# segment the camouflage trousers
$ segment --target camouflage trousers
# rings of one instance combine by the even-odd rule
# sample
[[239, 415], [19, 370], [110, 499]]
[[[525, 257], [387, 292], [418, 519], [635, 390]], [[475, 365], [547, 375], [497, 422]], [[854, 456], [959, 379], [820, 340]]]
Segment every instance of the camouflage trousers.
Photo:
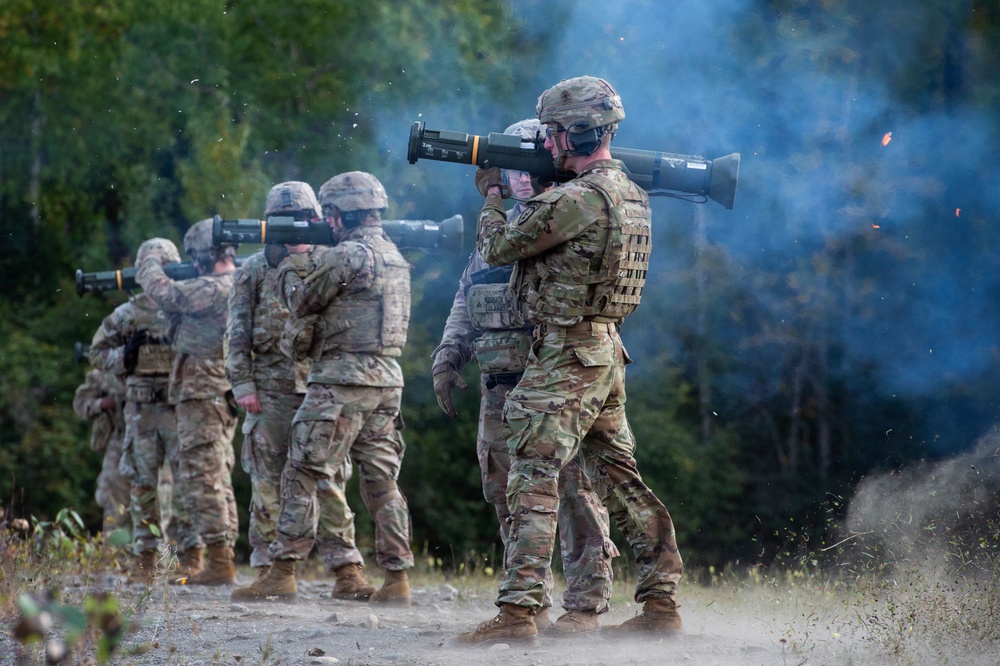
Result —
[[590, 479], [615, 522], [633, 549], [638, 574], [635, 601], [674, 595], [682, 570], [672, 520], [666, 508], [642, 480], [633, 457], [635, 442], [625, 415], [625, 366], [630, 360], [613, 325], [594, 324], [570, 328], [546, 327], [543, 337], [534, 341], [523, 378], [508, 396], [504, 411], [505, 432], [513, 457], [508, 484], [508, 505], [513, 518], [508, 549], [507, 570], [501, 582], [498, 602], [535, 607], [542, 606], [546, 570], [550, 568], [559, 506], [558, 479], [564, 466], [580, 452]]
[[[261, 413], [247, 413], [243, 427], [244, 439], [240, 463], [251, 479], [252, 489], [248, 535], [252, 550], [250, 560], [251, 566], [258, 567], [272, 564], [268, 549], [276, 537], [275, 522], [280, 511], [280, 488], [282, 473], [288, 458], [289, 436], [292, 420], [302, 401], [302, 395], [258, 391], [257, 395], [262, 407]], [[316, 548], [328, 569], [332, 571], [348, 563], [363, 564], [363, 559], [355, 544], [354, 515], [348, 505], [344, 488], [351, 475], [353, 468], [349, 459], [345, 459], [343, 465], [336, 470], [331, 480], [320, 482], [317, 492], [319, 511], [316, 539]]]
[[122, 456], [123, 446], [121, 432], [116, 430], [108, 440], [104, 453], [101, 471], [96, 482], [95, 502], [103, 509], [103, 531], [109, 532], [122, 528], [128, 528], [131, 522], [128, 509], [130, 501], [131, 484], [128, 479], [121, 475], [118, 468]]
[[238, 536], [238, 515], [232, 484], [232, 473], [235, 457], [232, 443], [238, 418], [224, 396], [214, 399], [180, 401], [175, 407], [177, 422], [179, 456], [177, 472], [174, 476], [177, 504], [181, 514], [189, 517], [193, 530], [178, 543], [178, 552], [219, 544], [234, 545]]
[[[570, 461], [562, 468], [558, 480], [559, 508], [557, 516], [560, 546], [567, 589], [563, 596], [563, 608], [567, 610], [594, 610], [601, 614], [609, 609], [613, 578], [611, 561], [619, 553], [609, 536], [609, 520], [607, 511], [594, 491], [578, 457]], [[511, 386], [500, 384], [488, 389], [485, 374], [481, 380], [481, 401], [477, 447], [485, 499], [494, 505], [500, 525], [500, 536], [505, 549], [505, 560], [512, 520], [507, 501], [507, 493], [510, 458], [502, 427], [503, 407]], [[551, 607], [553, 584], [551, 569], [546, 569], [544, 578], [542, 607]]]
[[413, 566], [413, 555], [410, 546], [411, 525], [407, 502], [397, 485], [405, 445], [398, 426], [402, 388], [309, 384], [307, 393], [293, 420], [289, 456], [281, 479], [281, 506], [276, 539], [271, 545], [270, 554], [274, 559], [304, 559], [313, 547], [319, 510], [317, 495], [319, 487], [330, 480], [348, 457], [358, 469], [362, 498], [375, 523], [375, 551], [378, 564], [385, 569], [402, 570]]
[[124, 450], [119, 468], [122, 475], [131, 480], [131, 509], [134, 551], [138, 555], [145, 551], [158, 548], [170, 523], [171, 530], [180, 544], [195, 537], [190, 518], [181, 511], [175, 511], [167, 502], [173, 495], [179, 499], [189, 492], [180, 482], [174, 487], [173, 477], [180, 478], [177, 424], [174, 407], [164, 402], [127, 402], [125, 408], [126, 430]]

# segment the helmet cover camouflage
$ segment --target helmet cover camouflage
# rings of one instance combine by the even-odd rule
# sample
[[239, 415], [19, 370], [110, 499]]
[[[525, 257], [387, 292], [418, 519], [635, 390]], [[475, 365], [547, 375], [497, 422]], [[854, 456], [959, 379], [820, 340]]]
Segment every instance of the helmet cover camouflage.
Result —
[[589, 76], [582, 76], [564, 80], [543, 92], [537, 101], [536, 108], [537, 117], [542, 124], [554, 123], [566, 128], [571, 134], [578, 134], [594, 128], [613, 125], [625, 118], [625, 114], [620, 97], [610, 83], [600, 78]]
[[225, 244], [217, 247], [213, 245], [213, 219], [209, 218], [200, 221], [192, 225], [185, 234], [183, 242], [185, 253], [196, 259], [207, 256], [214, 260], [227, 256], [234, 257], [238, 244]]
[[341, 211], [347, 212], [358, 210], [382, 210], [388, 207], [388, 201], [386, 193], [382, 185], [375, 176], [369, 173], [358, 171], [353, 171], [337, 175], [325, 182], [320, 189], [319, 196], [322, 206], [332, 205]]
[[136, 265], [140, 264], [149, 255], [154, 252], [159, 253], [162, 259], [169, 263], [175, 263], [180, 262], [180, 256], [176, 245], [170, 240], [157, 237], [145, 240], [138, 248], [136, 258]]
[[318, 218], [321, 216], [319, 203], [311, 186], [307, 183], [299, 181], [286, 181], [273, 186], [266, 197], [264, 217], [268, 217], [282, 213], [305, 211], [312, 211], [316, 214], [312, 217]]
[[511, 125], [504, 130], [504, 134], [518, 136], [525, 141], [533, 141], [543, 133], [542, 123], [537, 118], [527, 118]]

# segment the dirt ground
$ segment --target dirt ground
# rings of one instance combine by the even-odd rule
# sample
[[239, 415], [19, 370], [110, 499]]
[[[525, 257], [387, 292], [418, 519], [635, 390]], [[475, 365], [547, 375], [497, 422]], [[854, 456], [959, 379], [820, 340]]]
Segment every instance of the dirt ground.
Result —
[[[502, 645], [472, 648], [450, 645], [450, 638], [495, 615], [494, 588], [467, 588], [431, 576], [414, 584], [410, 608], [384, 608], [372, 604], [331, 599], [332, 580], [301, 580], [297, 603], [231, 603], [231, 587], [169, 586], [159, 582], [153, 589], [127, 585], [113, 575], [106, 580], [107, 589], [115, 589], [123, 606], [135, 609], [136, 632], [130, 634], [112, 663], [139, 666], [183, 665], [187, 666], [272, 664], [295, 665], [347, 664], [354, 665], [413, 664], [441, 666], [523, 664], [570, 666], [580, 664], [673, 664], [717, 666], [836, 664], [882, 664], [886, 662], [866, 653], [854, 637], [818, 630], [812, 635], [795, 635], [797, 607], [782, 608], [769, 601], [755, 607], [730, 595], [692, 589], [683, 599], [684, 635], [675, 639], [633, 638], [625, 641], [594, 634], [571, 639], [542, 636], [537, 646], [530, 648]], [[603, 625], [616, 624], [634, 615], [640, 606], [624, 600], [601, 618]], [[0, 640], [0, 665], [14, 664], [14, 645], [6, 634]], [[250, 569], [240, 575], [240, 585], [252, 582]], [[75, 593], [65, 590], [67, 599]]]

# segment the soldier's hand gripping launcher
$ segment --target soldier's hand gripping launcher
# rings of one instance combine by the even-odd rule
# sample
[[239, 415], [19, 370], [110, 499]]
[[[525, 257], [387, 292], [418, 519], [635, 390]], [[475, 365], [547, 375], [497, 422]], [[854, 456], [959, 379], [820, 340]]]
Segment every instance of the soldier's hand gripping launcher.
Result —
[[[695, 195], [714, 200], [728, 209], [733, 208], [741, 154], [735, 153], [711, 160], [696, 156], [611, 146], [610, 151], [613, 158], [621, 161], [628, 177], [651, 196], [671, 196], [700, 203], [704, 201], [684, 195]], [[528, 172], [539, 179], [562, 183], [573, 178], [575, 174], [556, 170], [550, 152], [543, 147], [544, 137], [536, 137], [535, 142], [527, 142], [515, 135], [492, 133], [485, 137], [452, 131], [426, 129], [424, 122], [415, 122], [411, 128], [408, 147], [408, 160], [412, 165], [420, 158], [480, 166], [484, 168], [495, 167]]]
[[[331, 228], [324, 222], [313, 222], [298, 220], [292, 217], [272, 216], [265, 220], [251, 219], [225, 220], [216, 215], [213, 226], [213, 244], [236, 243], [258, 243], [336, 245]], [[464, 222], [461, 215], [457, 214], [440, 222], [428, 220], [382, 220], [381, 225], [387, 234], [399, 248], [425, 249], [456, 253], [461, 252]]]

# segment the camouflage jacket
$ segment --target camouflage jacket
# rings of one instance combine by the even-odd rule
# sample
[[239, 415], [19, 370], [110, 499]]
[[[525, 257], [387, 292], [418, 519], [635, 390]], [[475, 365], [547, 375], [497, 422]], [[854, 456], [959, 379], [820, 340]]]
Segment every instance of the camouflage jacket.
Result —
[[[321, 318], [329, 311], [338, 307], [338, 300], [347, 301], [370, 293], [377, 283], [375, 261], [369, 237], [376, 234], [381, 238], [385, 236], [380, 227], [365, 226], [353, 230], [337, 245], [332, 247], [316, 246], [310, 253], [287, 257], [280, 268], [280, 289], [292, 316], [299, 318], [314, 316]], [[324, 349], [315, 357], [308, 379], [308, 383], [390, 387], [403, 387], [403, 376], [396, 357], [376, 352], [347, 351], [333, 347]], [[395, 314], [372, 311], [372, 320], [359, 325], [372, 329], [359, 331], [376, 341], [381, 337], [383, 315], [390, 318], [403, 317], [400, 313]], [[408, 280], [390, 286], [400, 295], [404, 290], [407, 304], [405, 316], [408, 321], [409, 284]]]
[[228, 296], [233, 280], [233, 272], [205, 275], [182, 281], [175, 281], [164, 273], [158, 257], [151, 256], [144, 259], [137, 268], [136, 281], [167, 315], [175, 316], [174, 327], [170, 336], [176, 355], [170, 377], [169, 400], [171, 404], [194, 399], [217, 399], [231, 389], [226, 376], [223, 350], [228, 316]]
[[[97, 369], [91, 369], [86, 375], [84, 383], [76, 389], [73, 401], [73, 409], [79, 417], [91, 423], [92, 429], [90, 446], [92, 450], [103, 451], [112, 438], [119, 440], [123, 439], [125, 430], [125, 422], [123, 410], [124, 397], [124, 387], [114, 375]], [[102, 399], [109, 396], [115, 398], [115, 407], [111, 410], [103, 410], [100, 403]]]
[[[131, 297], [127, 302], [120, 305], [102, 321], [102, 325], [95, 334], [90, 346], [89, 359], [94, 367], [124, 380], [127, 400], [134, 401], [138, 392], [165, 396], [169, 379], [169, 368], [162, 374], [140, 374], [127, 372], [124, 362], [124, 347], [134, 333], [144, 329], [154, 338], [167, 340], [172, 323], [164, 312], [159, 310], [155, 302], [145, 293]], [[139, 400], [147, 403], [153, 400]]]
[[646, 215], [645, 226], [648, 233], [648, 201], [644, 192], [625, 177], [618, 160], [599, 160], [590, 164], [573, 179], [529, 200], [521, 214], [508, 224], [498, 198], [490, 197], [480, 214], [477, 245], [485, 260], [494, 266], [517, 262], [513, 281], [527, 317], [534, 322], [565, 326], [574, 325], [583, 319], [581, 315], [547, 313], [531, 305], [536, 300], [575, 306], [586, 305], [603, 283], [597, 282], [610, 239], [610, 215], [608, 201], [598, 188], [587, 181], [590, 177], [613, 181], [619, 188], [626, 189], [639, 201], [637, 208]]
[[289, 394], [304, 393], [310, 364], [308, 359], [297, 363], [279, 351], [279, 340], [289, 313], [277, 289], [278, 270], [269, 266], [262, 251], [246, 259], [234, 275], [233, 285], [228, 298], [229, 320], [227, 328], [228, 344], [226, 370], [234, 395], [238, 399], [255, 394], [259, 391]]

